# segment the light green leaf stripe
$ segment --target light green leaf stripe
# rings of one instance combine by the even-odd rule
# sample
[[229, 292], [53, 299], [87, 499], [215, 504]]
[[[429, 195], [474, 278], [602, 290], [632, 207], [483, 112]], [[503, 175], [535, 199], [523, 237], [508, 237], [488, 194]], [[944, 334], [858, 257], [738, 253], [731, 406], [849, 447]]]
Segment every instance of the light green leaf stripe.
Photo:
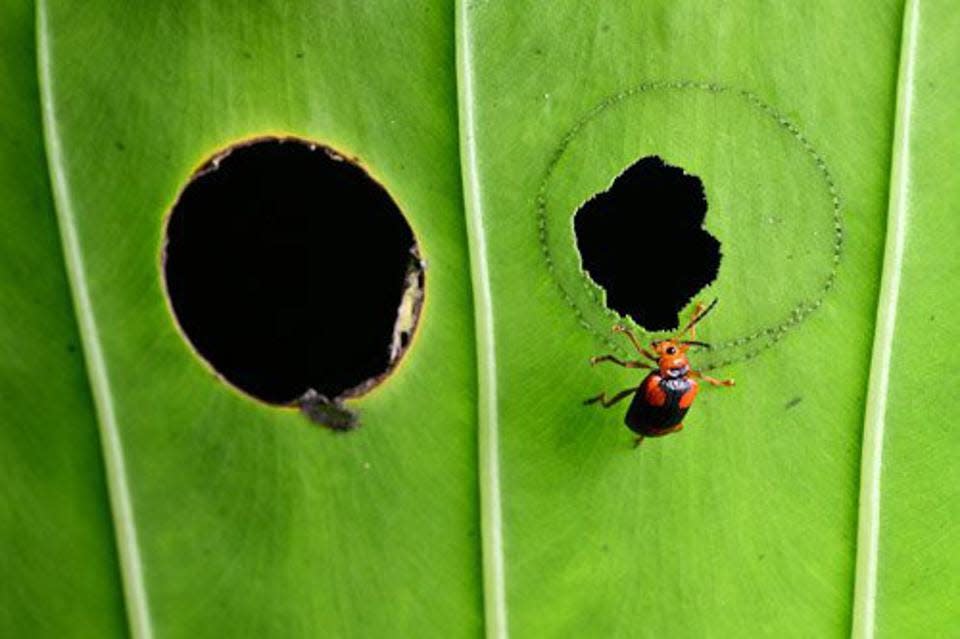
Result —
[[910, 131], [914, 92], [914, 75], [920, 7], [920, 0], [908, 0], [905, 7], [891, 171], [887, 236], [880, 294], [877, 310], [874, 344], [865, 415], [857, 546], [857, 560], [852, 637], [870, 639], [875, 635], [879, 548], [881, 490], [886, 413], [906, 235], [909, 223], [910, 165]]
[[55, 88], [50, 59], [52, 39], [48, 23], [47, 4], [42, 1], [37, 4], [38, 71], [45, 140], [51, 183], [64, 254], [92, 393], [98, 417], [105, 468], [123, 583], [128, 618], [132, 636], [139, 639], [150, 639], [153, 634], [134, 517], [123, 452], [115, 414], [109, 375], [91, 302], [82, 252], [77, 234], [75, 215], [65, 171], [54, 98]]
[[478, 416], [478, 452], [486, 635], [491, 638], [503, 638], [508, 636], [502, 521], [497, 381], [493, 305], [487, 261], [487, 242], [484, 224], [482, 191], [479, 180], [476, 134], [473, 47], [468, 0], [461, 0], [457, 6], [457, 65], [461, 166], [474, 296], [479, 395]]

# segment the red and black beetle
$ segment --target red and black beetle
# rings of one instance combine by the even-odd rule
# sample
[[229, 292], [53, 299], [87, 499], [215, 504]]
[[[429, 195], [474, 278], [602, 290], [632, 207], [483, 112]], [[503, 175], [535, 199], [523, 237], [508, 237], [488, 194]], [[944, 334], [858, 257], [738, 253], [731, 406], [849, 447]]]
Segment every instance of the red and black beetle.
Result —
[[626, 389], [617, 393], [608, 399], [605, 392], [587, 400], [585, 404], [600, 403], [605, 409], [630, 396], [634, 396], [623, 422], [637, 435], [635, 446], [639, 446], [645, 437], [660, 437], [683, 429], [682, 421], [698, 393], [699, 385], [696, 380], [700, 379], [715, 386], [734, 386], [734, 379], [718, 380], [691, 369], [686, 354], [691, 346], [710, 347], [705, 342], [696, 341], [696, 325], [717, 305], [715, 300], [708, 306], [698, 303], [689, 322], [674, 338], [651, 341], [652, 352], [643, 347], [635, 335], [622, 325], [615, 325], [612, 331], [625, 334], [639, 353], [656, 364], [656, 367], [638, 360], [622, 360], [612, 355], [593, 356], [590, 360], [591, 365], [607, 361], [628, 368], [654, 369], [646, 377], [639, 386]]

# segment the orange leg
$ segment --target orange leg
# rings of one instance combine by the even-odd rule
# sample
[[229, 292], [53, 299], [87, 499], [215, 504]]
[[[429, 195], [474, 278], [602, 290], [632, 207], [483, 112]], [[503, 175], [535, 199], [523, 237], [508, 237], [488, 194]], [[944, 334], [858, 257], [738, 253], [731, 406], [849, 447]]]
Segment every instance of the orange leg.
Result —
[[720, 386], [729, 387], [735, 385], [735, 380], [729, 379], [722, 380], [705, 375], [699, 371], [690, 371], [689, 375], [693, 377], [698, 378], [714, 386]]
[[696, 338], [696, 325], [707, 313], [711, 311], [716, 304], [718, 300], [714, 300], [710, 305], [706, 306], [701, 302], [698, 302], [696, 306], [693, 314], [687, 324], [677, 335], [678, 337], [682, 337], [688, 333], [690, 334], [690, 339], [695, 340]]
[[701, 302], [698, 302], [695, 307], [693, 314], [690, 320], [691, 324], [688, 330], [690, 340], [696, 340], [696, 321], [703, 313], [707, 309], [706, 305]]
[[642, 362], [635, 360], [629, 360], [625, 361], [620, 359], [613, 355], [594, 356], [590, 358], [590, 363], [592, 367], [599, 363], [609, 361], [626, 368], [634, 369], [639, 368], [648, 369], [652, 367]]
[[658, 361], [658, 357], [651, 353], [643, 347], [635, 335], [625, 326], [618, 324], [611, 329], [615, 333], [621, 333], [627, 336], [637, 352], [654, 362]]
[[599, 402], [604, 408], [608, 408], [613, 405], [621, 401], [627, 397], [637, 392], [638, 388], [636, 387], [632, 387], [619, 392], [609, 399], [606, 397], [606, 393], [601, 393], [597, 396], [588, 399], [583, 402], [587, 405]]

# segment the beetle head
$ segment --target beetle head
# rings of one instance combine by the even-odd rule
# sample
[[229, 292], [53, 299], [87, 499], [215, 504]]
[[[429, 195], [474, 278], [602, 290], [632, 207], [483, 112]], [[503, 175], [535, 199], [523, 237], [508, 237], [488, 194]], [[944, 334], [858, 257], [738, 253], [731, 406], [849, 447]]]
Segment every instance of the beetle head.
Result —
[[686, 375], [689, 371], [689, 364], [686, 354], [690, 347], [688, 342], [671, 339], [652, 341], [651, 346], [658, 358], [658, 368], [661, 375], [665, 377], [676, 378]]

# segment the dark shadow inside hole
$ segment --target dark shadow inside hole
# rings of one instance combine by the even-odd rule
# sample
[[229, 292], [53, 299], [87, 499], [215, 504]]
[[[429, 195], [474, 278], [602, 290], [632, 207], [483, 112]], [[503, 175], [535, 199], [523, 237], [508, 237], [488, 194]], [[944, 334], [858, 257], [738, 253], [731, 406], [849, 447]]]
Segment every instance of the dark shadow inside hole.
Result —
[[584, 269], [591, 278], [607, 292], [607, 305], [622, 315], [627, 315], [647, 330], [670, 330], [678, 327], [678, 314], [694, 295], [717, 277], [721, 257], [720, 242], [702, 229], [707, 205], [701, 180], [661, 161], [660, 157], [650, 156], [639, 160], [617, 177], [610, 189], [594, 196], [577, 211], [574, 220], [575, 234]]
[[[303, 397], [336, 398], [363, 392], [386, 374], [403, 352], [394, 344], [409, 339], [419, 307], [423, 276], [411, 228], [387, 192], [358, 166], [321, 147], [295, 140], [267, 139], [236, 147], [201, 170], [180, 196], [168, 222], [164, 267], [167, 290], [179, 324], [197, 351], [228, 381], [248, 393], [269, 403], [289, 404]], [[415, 292], [412, 320], [397, 321], [401, 302]]]

